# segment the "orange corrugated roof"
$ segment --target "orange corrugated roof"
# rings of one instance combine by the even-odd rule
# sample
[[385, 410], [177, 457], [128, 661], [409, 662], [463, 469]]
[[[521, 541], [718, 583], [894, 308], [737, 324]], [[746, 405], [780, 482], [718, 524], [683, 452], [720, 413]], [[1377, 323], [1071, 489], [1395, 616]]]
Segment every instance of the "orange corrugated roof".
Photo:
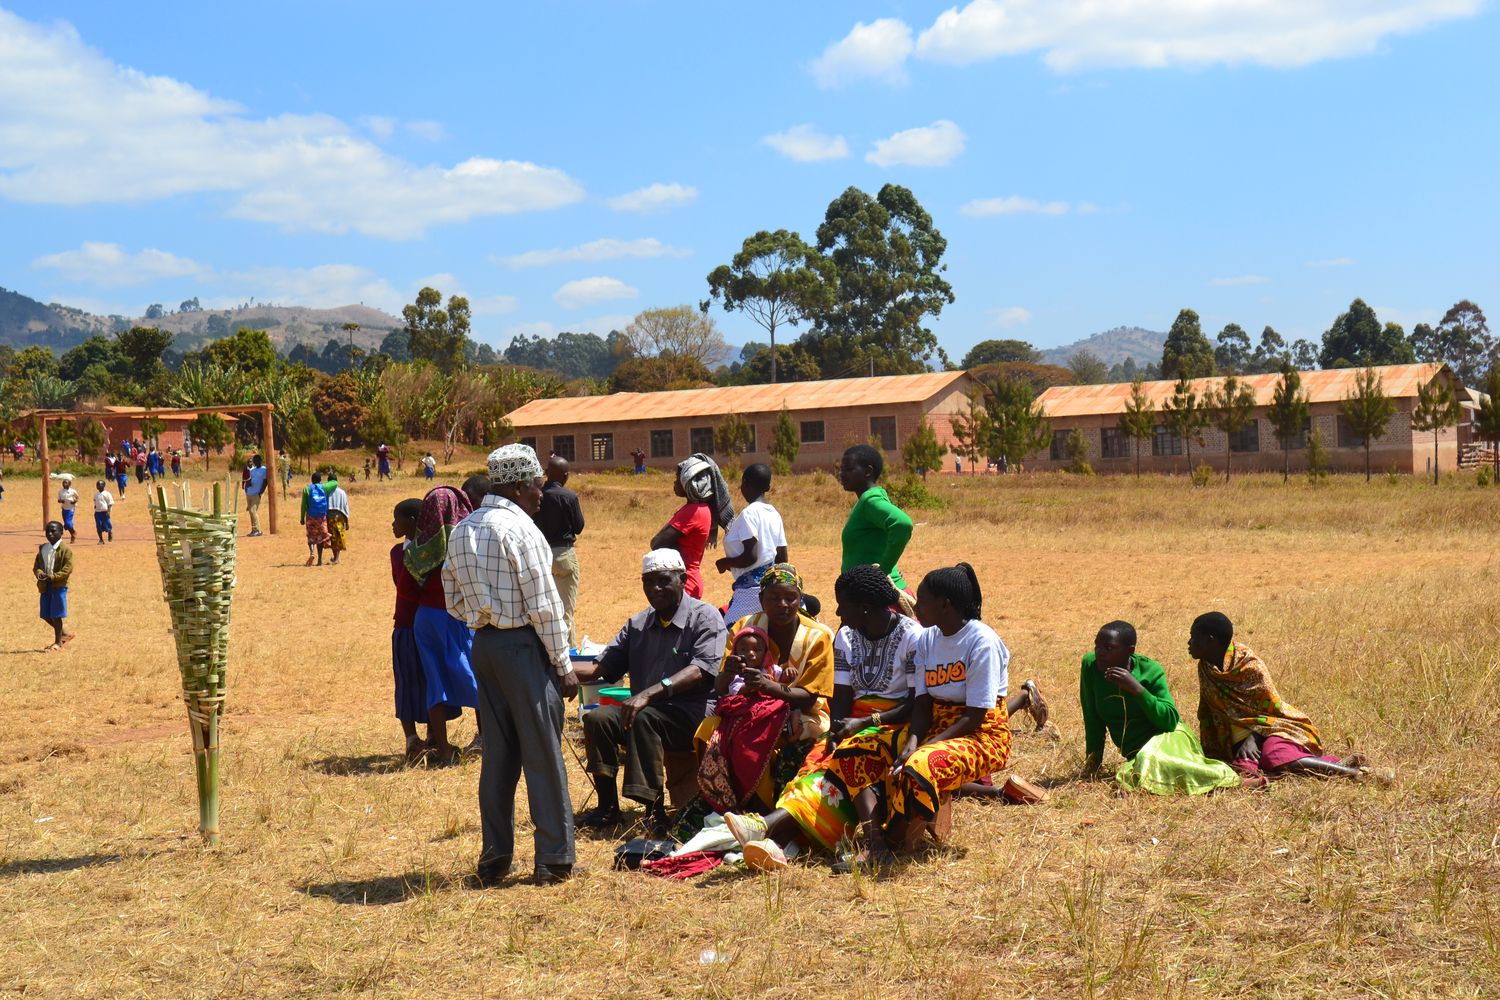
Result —
[[536, 399], [507, 415], [514, 428], [583, 423], [608, 423], [636, 420], [708, 416], [719, 417], [732, 413], [763, 413], [779, 411], [783, 405], [794, 411], [866, 405], [924, 402], [969, 376], [964, 371], [696, 389], [643, 393], [619, 393], [603, 396]]
[[[1104, 385], [1053, 386], [1038, 397], [1047, 416], [1053, 418], [1124, 413], [1131, 393], [1130, 382]], [[1385, 394], [1393, 398], [1412, 397], [1446, 367], [1439, 362], [1382, 366], [1374, 368], [1381, 377]], [[1301, 386], [1311, 403], [1340, 402], [1353, 390], [1356, 377], [1362, 369], [1348, 368], [1301, 372]], [[1240, 381], [1251, 386], [1258, 406], [1269, 406], [1281, 377], [1279, 373], [1240, 376]], [[1173, 394], [1175, 380], [1143, 382], [1144, 391], [1159, 412]], [[1209, 389], [1217, 389], [1223, 378], [1196, 379], [1192, 385], [1201, 400]]]

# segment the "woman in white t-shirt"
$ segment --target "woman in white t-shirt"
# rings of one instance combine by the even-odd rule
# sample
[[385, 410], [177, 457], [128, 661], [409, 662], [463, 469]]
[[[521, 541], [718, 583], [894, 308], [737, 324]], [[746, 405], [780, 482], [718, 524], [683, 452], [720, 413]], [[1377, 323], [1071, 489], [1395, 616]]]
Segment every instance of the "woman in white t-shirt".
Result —
[[765, 498], [771, 487], [772, 472], [768, 466], [758, 463], [747, 467], [742, 475], [741, 492], [747, 504], [732, 520], [724, 536], [724, 555], [715, 564], [719, 573], [732, 572], [734, 577], [732, 596], [725, 614], [726, 622], [732, 622], [760, 610], [759, 579], [771, 565], [789, 562], [788, 545], [781, 514]]

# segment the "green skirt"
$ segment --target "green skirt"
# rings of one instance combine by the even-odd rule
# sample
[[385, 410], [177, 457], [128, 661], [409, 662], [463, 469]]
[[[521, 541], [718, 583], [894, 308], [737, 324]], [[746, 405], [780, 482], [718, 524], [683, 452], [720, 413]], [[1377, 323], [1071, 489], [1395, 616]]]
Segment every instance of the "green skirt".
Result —
[[1155, 736], [1144, 745], [1132, 760], [1125, 763], [1116, 771], [1116, 781], [1125, 789], [1146, 791], [1159, 795], [1185, 794], [1192, 795], [1205, 794], [1219, 788], [1235, 787], [1240, 784], [1240, 777], [1229, 765], [1206, 757], [1196, 736], [1186, 725], [1180, 723], [1175, 731]]

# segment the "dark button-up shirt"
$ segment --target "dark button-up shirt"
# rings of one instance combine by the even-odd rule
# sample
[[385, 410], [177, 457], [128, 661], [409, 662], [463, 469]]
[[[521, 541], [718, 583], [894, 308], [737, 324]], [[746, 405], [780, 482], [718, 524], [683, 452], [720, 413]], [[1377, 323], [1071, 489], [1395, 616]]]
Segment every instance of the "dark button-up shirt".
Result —
[[726, 640], [725, 627], [721, 613], [712, 605], [684, 594], [676, 612], [664, 625], [654, 609], [649, 608], [630, 618], [597, 659], [600, 680], [612, 684], [628, 673], [632, 694], [640, 692], [692, 664], [702, 669], [707, 677], [691, 690], [673, 694], [665, 702], [701, 714], [713, 691], [713, 678], [717, 675]]
[[560, 483], [549, 481], [544, 487], [540, 508], [535, 518], [536, 523], [551, 546], [560, 547], [575, 545], [576, 537], [584, 531], [584, 520], [577, 494]]

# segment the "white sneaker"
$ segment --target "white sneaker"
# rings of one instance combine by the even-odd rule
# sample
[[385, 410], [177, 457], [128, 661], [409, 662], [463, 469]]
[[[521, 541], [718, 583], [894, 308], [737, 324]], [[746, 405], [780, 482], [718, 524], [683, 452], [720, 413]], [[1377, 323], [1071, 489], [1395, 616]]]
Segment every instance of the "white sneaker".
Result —
[[767, 822], [759, 815], [726, 813], [723, 816], [726, 827], [742, 848], [748, 847], [752, 842], [764, 839], [768, 833]]
[[744, 859], [747, 866], [753, 870], [764, 872], [772, 872], [784, 870], [790, 867], [782, 848], [770, 839], [760, 839], [744, 845]]

